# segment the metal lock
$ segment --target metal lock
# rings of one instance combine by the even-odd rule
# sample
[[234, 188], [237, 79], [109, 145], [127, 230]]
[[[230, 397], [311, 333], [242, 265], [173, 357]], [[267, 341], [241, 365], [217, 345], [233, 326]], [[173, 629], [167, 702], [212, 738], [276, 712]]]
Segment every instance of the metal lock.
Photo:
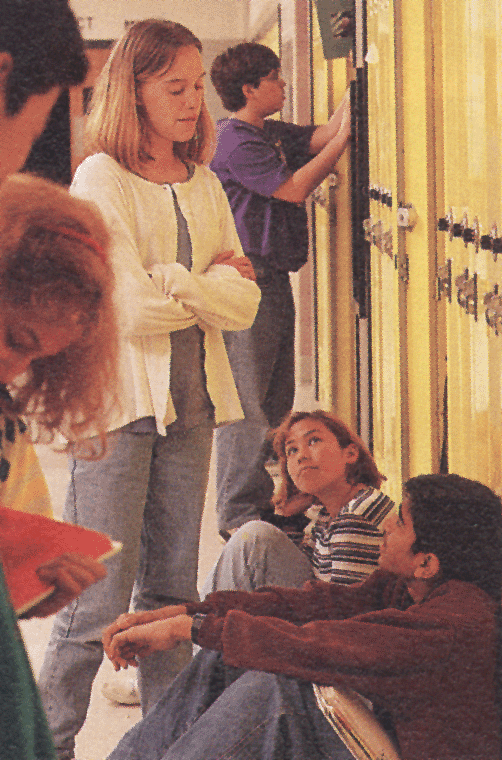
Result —
[[398, 227], [399, 227], [411, 230], [414, 228], [418, 219], [418, 215], [415, 207], [411, 204], [403, 204], [398, 208], [397, 215], [397, 223]]
[[325, 177], [328, 184], [328, 191], [326, 192], [321, 184], [312, 191], [311, 197], [315, 203], [324, 209], [329, 209], [330, 203], [330, 190], [339, 186], [339, 175], [335, 171]]
[[366, 241], [371, 242], [371, 236], [373, 223], [373, 219], [371, 217], [366, 219], [365, 219], [362, 224], [364, 233], [364, 237]]
[[340, 184], [340, 177], [339, 172], [335, 171], [327, 175], [326, 179], [328, 183], [329, 188], [337, 188]]
[[381, 220], [379, 220], [375, 223], [371, 217], [363, 221], [363, 227], [365, 234], [365, 239], [377, 247], [382, 251], [383, 249], [382, 245], [383, 231], [383, 224]]
[[474, 316], [477, 321], [477, 303], [478, 299], [477, 288], [477, 272], [472, 273], [474, 274], [470, 278], [468, 269], [465, 269], [464, 273], [455, 279], [455, 284], [458, 290], [457, 295], [457, 300], [460, 306], [469, 314], [475, 315]]
[[312, 198], [314, 202], [322, 208], [325, 209], [328, 207], [329, 201], [327, 196], [323, 189], [320, 185], [314, 189], [312, 193]]
[[437, 299], [440, 300], [443, 293], [447, 296], [449, 302], [451, 303], [452, 295], [452, 260], [448, 259], [444, 265], [438, 268], [437, 277]]
[[382, 234], [381, 239], [381, 251], [387, 254], [391, 259], [393, 256], [393, 249], [392, 228]]
[[488, 326], [494, 329], [496, 336], [502, 329], [502, 297], [499, 293], [498, 284], [495, 284], [493, 291], [486, 294], [483, 299], [486, 306], [485, 316]]

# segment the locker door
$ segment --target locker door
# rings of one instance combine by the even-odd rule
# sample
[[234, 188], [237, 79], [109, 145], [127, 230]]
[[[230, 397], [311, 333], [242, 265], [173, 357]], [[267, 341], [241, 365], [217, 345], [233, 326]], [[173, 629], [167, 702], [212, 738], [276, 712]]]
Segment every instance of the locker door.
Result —
[[[322, 408], [331, 409], [334, 405], [333, 382], [333, 344], [332, 340], [334, 327], [332, 306], [333, 298], [332, 292], [333, 288], [330, 249], [330, 211], [328, 182], [324, 181], [315, 194], [317, 201], [314, 207], [315, 253], [317, 300], [317, 339], [318, 361], [318, 399]], [[329, 118], [329, 87], [328, 64], [324, 58], [320, 31], [316, 13], [312, 17], [312, 59], [313, 79], [312, 83], [314, 124], [324, 124]]]
[[501, 74], [501, 10], [499, 0], [458, 0], [454, 3], [443, 0], [441, 5], [444, 157], [444, 187], [437, 206], [444, 210], [439, 222], [440, 265], [438, 275], [439, 296], [446, 305], [447, 335], [448, 421], [448, 451], [449, 471], [477, 479], [500, 491], [502, 486], [501, 466], [502, 440], [501, 402], [502, 338], [502, 261], [498, 252], [502, 251], [501, 156], [500, 126], [502, 122]]
[[[335, 172], [330, 175], [314, 193], [315, 262], [317, 297], [317, 343], [319, 376], [318, 385], [318, 399], [321, 407], [334, 410], [350, 425], [356, 425], [355, 404], [356, 399], [354, 330], [355, 320], [355, 308], [352, 298], [350, 185], [349, 151], [346, 151], [337, 164]], [[343, 96], [351, 73], [345, 59], [325, 61], [317, 16], [313, 13], [312, 30], [312, 59], [313, 79], [312, 83], [314, 122], [318, 124], [326, 123]]]
[[369, 0], [367, 7], [368, 124], [369, 140], [370, 218], [366, 222], [366, 231], [371, 243], [371, 323], [373, 422], [373, 452], [379, 467], [388, 477], [387, 487], [393, 498], [400, 498], [402, 475], [401, 452], [401, 327], [400, 280], [395, 263], [397, 175], [396, 160], [396, 100], [394, 80], [394, 9], [391, 0]]

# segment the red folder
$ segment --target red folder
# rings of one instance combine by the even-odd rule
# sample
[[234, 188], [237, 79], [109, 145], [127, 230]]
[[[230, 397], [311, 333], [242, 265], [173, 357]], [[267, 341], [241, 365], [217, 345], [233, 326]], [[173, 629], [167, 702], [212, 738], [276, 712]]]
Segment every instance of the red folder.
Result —
[[97, 560], [103, 560], [120, 551], [121, 544], [113, 541], [104, 534], [74, 525], [56, 521], [43, 516], [26, 513], [0, 507], [0, 555], [7, 585], [15, 611], [19, 615], [37, 604], [52, 593], [54, 587], [50, 586], [39, 579], [36, 570], [41, 564], [67, 553], [77, 553], [89, 556]]

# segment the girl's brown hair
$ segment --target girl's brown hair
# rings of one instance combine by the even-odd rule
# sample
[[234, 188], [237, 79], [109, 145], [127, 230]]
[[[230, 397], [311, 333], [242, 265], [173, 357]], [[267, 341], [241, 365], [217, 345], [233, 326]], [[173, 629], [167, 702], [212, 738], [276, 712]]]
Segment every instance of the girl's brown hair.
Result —
[[360, 483], [380, 489], [381, 483], [387, 479], [378, 469], [371, 453], [360, 437], [355, 433], [339, 418], [331, 413], [319, 410], [310, 412], [293, 412], [287, 415], [278, 428], [271, 433], [274, 450], [279, 460], [280, 468], [280, 482], [272, 500], [277, 507], [283, 505], [299, 492], [288, 473], [285, 446], [288, 435], [293, 425], [305, 419], [311, 419], [321, 423], [336, 437], [339, 445], [343, 449], [352, 444], [357, 447], [359, 455], [356, 461], [347, 465], [346, 474], [347, 482], [354, 485]]
[[[148, 19], [133, 24], [114, 47], [96, 83], [86, 126], [87, 153], [105, 152], [129, 171], [140, 173], [141, 164], [148, 160], [148, 126], [139, 96], [141, 84], [153, 75], [167, 72], [172, 65], [179, 50], [184, 47], [195, 46], [201, 53], [202, 45], [198, 38], [188, 29], [180, 24], [165, 20]], [[204, 101], [193, 138], [188, 142], [174, 144], [174, 149], [179, 158], [200, 164], [209, 162], [214, 148], [214, 127]]]
[[11, 389], [13, 400], [11, 407], [1, 407], [4, 414], [25, 414], [37, 440], [52, 441], [57, 431], [71, 441], [97, 433], [102, 439], [108, 415], [116, 405], [117, 331], [112, 300], [113, 274], [107, 256], [109, 234], [98, 210], [91, 204], [71, 196], [62, 188], [44, 180], [26, 175], [12, 175], [0, 186], [0, 300], [16, 307], [36, 309], [41, 323], [49, 325], [55, 322], [72, 321], [82, 327], [81, 336], [56, 355], [35, 359], [26, 373], [15, 381]]

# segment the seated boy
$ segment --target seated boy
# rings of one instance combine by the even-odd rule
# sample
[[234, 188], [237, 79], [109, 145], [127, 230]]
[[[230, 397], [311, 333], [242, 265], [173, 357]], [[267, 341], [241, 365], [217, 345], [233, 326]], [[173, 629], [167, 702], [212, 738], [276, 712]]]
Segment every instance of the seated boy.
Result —
[[151, 712], [124, 737], [110, 757], [114, 760], [138, 758], [164, 760], [271, 759], [345, 760], [352, 757], [326, 721], [314, 698], [312, 683], [352, 687], [373, 703], [376, 714], [389, 716], [404, 760], [493, 760], [500, 756], [495, 690], [497, 623], [501, 586], [501, 501], [488, 487], [455, 475], [421, 475], [406, 482], [399, 514], [386, 520], [378, 570], [365, 582], [346, 587], [317, 581], [308, 582], [301, 590], [270, 587], [255, 592], [225, 591], [213, 593], [203, 603], [120, 617], [105, 633], [105, 650], [117, 668], [135, 663], [137, 658], [190, 639], [204, 647]]

